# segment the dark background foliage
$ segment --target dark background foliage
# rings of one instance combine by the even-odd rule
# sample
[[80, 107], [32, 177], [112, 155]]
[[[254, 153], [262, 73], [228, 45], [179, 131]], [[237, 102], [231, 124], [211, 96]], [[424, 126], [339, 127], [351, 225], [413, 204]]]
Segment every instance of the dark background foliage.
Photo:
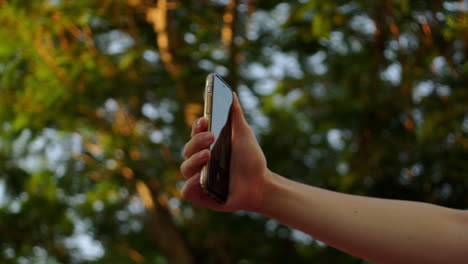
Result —
[[189, 137], [189, 126], [201, 113], [205, 75], [214, 71], [225, 77], [239, 95], [249, 121], [256, 133], [272, 170], [295, 180], [338, 191], [368, 196], [423, 201], [461, 209], [468, 208], [468, 14], [468, 3], [464, 1], [419, 1], [397, 0], [371, 1], [284, 1], [226, 0], [181, 1], [153, 0], [48, 0], [14, 1], [0, 0], [0, 262], [5, 263], [347, 263], [365, 263], [329, 247], [305, 234], [250, 212], [216, 213], [181, 200], [179, 192], [183, 179], [178, 170], [181, 160], [181, 149]]

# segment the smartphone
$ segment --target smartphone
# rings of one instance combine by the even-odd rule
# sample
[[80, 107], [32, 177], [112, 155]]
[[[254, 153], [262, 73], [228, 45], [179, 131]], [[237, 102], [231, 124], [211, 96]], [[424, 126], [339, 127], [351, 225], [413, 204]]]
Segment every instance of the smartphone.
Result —
[[204, 116], [208, 122], [208, 130], [214, 134], [216, 140], [209, 147], [211, 154], [211, 158], [203, 168], [201, 172], [200, 183], [203, 189], [219, 203], [225, 203], [228, 197], [229, 191], [231, 147], [231, 109], [233, 101], [233, 92], [227, 83], [217, 74], [212, 73], [207, 76], [204, 98], [205, 96]]

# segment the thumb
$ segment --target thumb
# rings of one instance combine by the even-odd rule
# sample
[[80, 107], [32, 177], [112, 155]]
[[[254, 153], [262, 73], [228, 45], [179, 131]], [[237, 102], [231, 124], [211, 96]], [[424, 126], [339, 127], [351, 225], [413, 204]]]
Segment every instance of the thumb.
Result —
[[250, 133], [251, 131], [250, 127], [249, 126], [244, 117], [244, 115], [240, 104], [236, 93], [234, 91], [233, 93], [233, 102], [231, 110], [231, 119], [232, 117], [231, 123], [233, 130], [234, 134], [241, 134]]

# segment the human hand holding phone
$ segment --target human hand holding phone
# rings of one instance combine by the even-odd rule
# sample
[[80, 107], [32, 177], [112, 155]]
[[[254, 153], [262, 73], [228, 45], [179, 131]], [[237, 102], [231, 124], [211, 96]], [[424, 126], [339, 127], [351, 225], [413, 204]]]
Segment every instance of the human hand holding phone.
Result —
[[192, 126], [192, 137], [185, 147], [184, 152], [185, 160], [181, 166], [181, 172], [187, 180], [182, 190], [183, 197], [196, 204], [219, 211], [228, 211], [244, 210], [256, 212], [302, 231], [327, 244], [358, 257], [379, 263], [465, 263], [468, 258], [467, 248], [468, 242], [467, 230], [468, 218], [468, 210], [456, 210], [425, 203], [397, 200], [380, 199], [340, 193], [310, 186], [287, 179], [268, 170], [264, 156], [252, 131], [245, 120], [237, 96], [233, 93], [231, 112], [231, 140], [230, 177], [229, 194], [226, 203], [219, 203], [204, 191], [200, 183], [200, 172], [209, 159], [211, 154], [208, 148], [214, 141], [214, 134], [207, 131], [208, 124], [206, 119], [202, 118]]
[[208, 124], [206, 119], [201, 118], [192, 125], [192, 137], [188, 143], [184, 146], [184, 154], [185, 160], [181, 166], [181, 172], [187, 180], [182, 190], [182, 196], [193, 203], [219, 211], [230, 211], [243, 210], [256, 211], [260, 206], [263, 199], [263, 190], [269, 173], [264, 155], [257, 141], [253, 132], [245, 120], [243, 113], [236, 94], [233, 94], [233, 100], [231, 110], [231, 151], [230, 174], [229, 195], [226, 202], [223, 204], [217, 202], [204, 191], [200, 183], [201, 170], [211, 157], [211, 154], [208, 148], [214, 141], [214, 136], [212, 132], [207, 132]]

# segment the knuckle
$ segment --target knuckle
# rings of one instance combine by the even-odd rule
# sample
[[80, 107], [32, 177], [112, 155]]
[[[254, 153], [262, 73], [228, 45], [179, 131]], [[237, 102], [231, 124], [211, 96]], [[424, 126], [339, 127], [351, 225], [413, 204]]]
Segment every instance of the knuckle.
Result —
[[186, 144], [185, 144], [182, 150], [182, 154], [185, 160], [186, 158], [187, 160], [187, 147], [188, 143]]
[[180, 166], [180, 172], [183, 173], [181, 174], [185, 176], [185, 174], [187, 170], [187, 161], [184, 161]]
[[192, 140], [193, 149], [194, 148], [198, 148], [199, 146], [202, 142], [202, 138], [200, 134], [197, 134]]
[[191, 156], [191, 152], [192, 144], [193, 146], [192, 139], [191, 141], [187, 142], [184, 147], [183, 154], [184, 158], [187, 159]]
[[193, 140], [196, 141], [200, 140], [201, 136], [203, 133], [201, 132], [197, 133], [194, 135], [194, 136]]
[[179, 167], [179, 171], [183, 174], [184, 170], [184, 162], [182, 162]]

